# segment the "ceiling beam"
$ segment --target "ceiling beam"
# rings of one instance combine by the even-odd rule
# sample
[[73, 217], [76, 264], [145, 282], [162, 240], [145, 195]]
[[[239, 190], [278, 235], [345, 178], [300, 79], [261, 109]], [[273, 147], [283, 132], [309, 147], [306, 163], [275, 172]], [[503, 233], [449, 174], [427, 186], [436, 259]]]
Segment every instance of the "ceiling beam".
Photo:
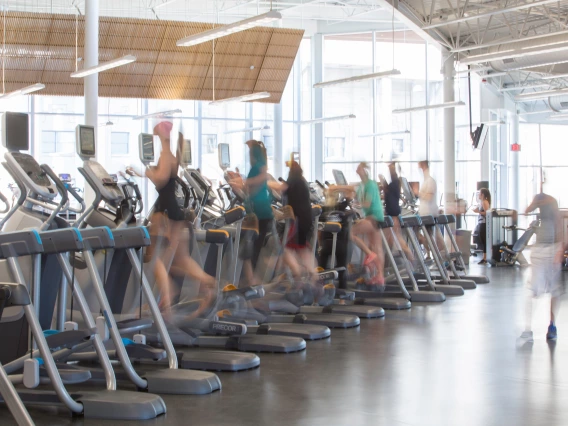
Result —
[[407, 28], [415, 32], [419, 36], [429, 43], [441, 49], [446, 50], [451, 47], [448, 41], [442, 35], [438, 34], [439, 39], [428, 32], [423, 30], [422, 27], [423, 21], [413, 15], [408, 8], [405, 7], [401, 0], [397, 2], [399, 7], [397, 8], [392, 5], [395, 0], [377, 0], [378, 5], [383, 8], [390, 11], [394, 8], [394, 18], [408, 27]]
[[468, 21], [483, 18], [487, 18], [494, 15], [498, 14], [502, 14], [535, 7], [542, 6], [547, 4], [558, 3], [558, 0], [541, 0], [527, 3], [502, 9], [499, 9], [488, 12], [478, 14], [474, 15], [464, 16], [456, 19], [438, 22], [436, 23], [427, 25], [421, 28], [424, 30], [432, 29]]

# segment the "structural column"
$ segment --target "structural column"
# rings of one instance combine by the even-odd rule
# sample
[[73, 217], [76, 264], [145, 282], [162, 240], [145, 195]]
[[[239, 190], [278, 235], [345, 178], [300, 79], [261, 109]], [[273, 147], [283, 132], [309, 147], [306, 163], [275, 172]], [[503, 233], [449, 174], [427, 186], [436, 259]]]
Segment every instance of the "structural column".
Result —
[[283, 170], [283, 166], [284, 162], [283, 157], [283, 123], [282, 100], [279, 104], [274, 104], [274, 116], [273, 120], [274, 128], [273, 132], [274, 136], [274, 177], [284, 177]]
[[[444, 108], [444, 207], [446, 213], [451, 214], [455, 213], [456, 186], [455, 157], [455, 108]], [[454, 64], [454, 57], [452, 53], [444, 58], [443, 72], [444, 78], [443, 89], [444, 103], [455, 101], [454, 82], [455, 75]]]
[[[84, 61], [83, 67], [88, 68], [98, 65], [99, 39], [99, 0], [85, 0], [85, 25], [83, 61]], [[95, 127], [95, 137], [96, 151], [100, 159], [105, 157], [101, 150], [98, 141], [98, 74], [97, 73], [84, 77], [85, 124]], [[85, 201], [88, 206], [94, 201], [95, 197], [94, 191], [89, 185], [85, 185]]]
[[[323, 182], [323, 149], [324, 127], [324, 123], [317, 123], [313, 125], [313, 140], [314, 178]], [[312, 56], [313, 74], [312, 85], [323, 81], [323, 34], [316, 34], [313, 36], [312, 49]], [[313, 89], [313, 112], [312, 119], [323, 118], [323, 92], [321, 88]]]
[[[99, 0], [85, 0], [85, 40], [83, 57], [84, 65], [84, 69], [98, 65], [99, 39]], [[85, 125], [94, 126], [96, 132], [98, 125], [98, 74], [94, 73], [84, 78]]]
[[[516, 151], [512, 151], [511, 146], [509, 146], [510, 151], [510, 165], [511, 171], [510, 175], [509, 196], [509, 203], [512, 209], [519, 211], [520, 206], [519, 205], [520, 167], [519, 158], [520, 152]], [[511, 119], [511, 144], [519, 144], [519, 116], [516, 114], [512, 114]]]

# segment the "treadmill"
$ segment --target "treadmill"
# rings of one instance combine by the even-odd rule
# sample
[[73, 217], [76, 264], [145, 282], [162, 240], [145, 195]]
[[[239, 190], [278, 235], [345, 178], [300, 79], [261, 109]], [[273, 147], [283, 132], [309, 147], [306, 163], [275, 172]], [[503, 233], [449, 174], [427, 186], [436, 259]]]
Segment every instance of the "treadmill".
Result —
[[[411, 305], [411, 298], [404, 285], [401, 285], [401, 280], [397, 275], [397, 281], [401, 293], [396, 294], [391, 294], [380, 291], [370, 290], [363, 287], [352, 286], [348, 289], [354, 292], [357, 299], [355, 304], [361, 304], [381, 307], [386, 310], [399, 310], [410, 309]], [[334, 169], [332, 172], [335, 180], [338, 185], [349, 185], [342, 171]], [[386, 227], [393, 226], [384, 222], [379, 230], [383, 241], [383, 246], [385, 246], [385, 238], [382, 226], [389, 225]], [[393, 254], [389, 251], [385, 250], [385, 255]], [[350, 238], [347, 244], [352, 245]], [[395, 264], [393, 258], [391, 264]], [[350, 236], [346, 235], [347, 239]], [[402, 292], [402, 297], [399, 296]], [[353, 252], [353, 250], [347, 250], [349, 251]]]
[[[443, 257], [440, 248], [437, 243], [436, 233], [439, 232], [437, 219], [432, 216], [427, 215], [423, 216], [420, 216], [420, 224], [419, 228], [422, 230], [433, 257], [435, 266], [438, 273], [437, 278], [432, 272], [431, 274], [433, 279], [445, 285], [454, 285], [462, 287], [464, 289], [475, 289], [477, 286], [473, 280], [461, 279], [451, 279], [444, 264], [444, 261], [448, 262], [449, 267], [453, 270], [455, 276], [457, 276], [457, 272], [453, 260], [459, 253], [450, 253], [445, 245], [444, 238], [440, 239], [444, 247], [446, 258]], [[443, 221], [447, 217], [443, 215]]]

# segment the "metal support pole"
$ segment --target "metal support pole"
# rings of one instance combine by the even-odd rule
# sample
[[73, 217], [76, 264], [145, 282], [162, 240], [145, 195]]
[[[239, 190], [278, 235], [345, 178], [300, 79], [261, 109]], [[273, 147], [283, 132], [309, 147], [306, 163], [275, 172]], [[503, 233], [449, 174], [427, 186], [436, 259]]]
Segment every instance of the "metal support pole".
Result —
[[[84, 38], [83, 67], [88, 68], [98, 65], [99, 43], [99, 0], [85, 0], [85, 23]], [[84, 77], [85, 124], [94, 127], [95, 131], [95, 142], [97, 146], [98, 134], [98, 74], [96, 73], [88, 76]], [[85, 201], [86, 205], [91, 205], [95, 198], [95, 194], [93, 189], [89, 185], [85, 185]], [[99, 145], [96, 150], [100, 156]]]
[[33, 426], [34, 424], [26, 408], [22, 402], [17, 392], [10, 381], [10, 380], [0, 363], [0, 394], [7, 405], [14, 418], [19, 426]]
[[[509, 190], [510, 198], [509, 202], [512, 209], [519, 211], [520, 207], [519, 202], [520, 174], [519, 160], [520, 154], [518, 151], [510, 151], [510, 159], [511, 169]], [[519, 140], [519, 118], [517, 114], [512, 115], [511, 130], [511, 144], [517, 144]]]
[[[455, 167], [455, 108], [446, 108], [444, 111], [444, 206], [446, 214], [454, 214], [452, 210], [455, 205], [456, 191], [455, 184], [456, 180]], [[455, 99], [454, 86], [454, 78], [455, 74], [454, 65], [454, 59], [453, 55], [448, 55], [444, 60], [444, 81], [443, 88], [444, 102], [453, 102]]]
[[[314, 171], [313, 175], [315, 179], [323, 181], [323, 151], [324, 129], [324, 123], [317, 123], [313, 125], [313, 145]], [[322, 33], [313, 35], [312, 50], [312, 55], [313, 73], [312, 84], [323, 82], [323, 50], [324, 46]], [[313, 103], [313, 112], [312, 119], [323, 118], [323, 92], [321, 88], [312, 89], [314, 94]]]
[[273, 133], [274, 153], [273, 161], [274, 165], [274, 177], [282, 177], [284, 169], [283, 148], [283, 119], [282, 102], [274, 105]]

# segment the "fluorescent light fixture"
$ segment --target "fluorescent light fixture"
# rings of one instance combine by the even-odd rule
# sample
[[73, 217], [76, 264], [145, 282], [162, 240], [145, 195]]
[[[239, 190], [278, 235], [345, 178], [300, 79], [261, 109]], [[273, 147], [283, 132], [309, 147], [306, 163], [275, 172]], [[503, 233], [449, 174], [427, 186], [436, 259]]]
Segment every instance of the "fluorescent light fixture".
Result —
[[138, 120], [151, 118], [158, 117], [169, 117], [175, 114], [179, 114], [183, 111], [179, 109], [174, 109], [176, 110], [171, 110], [159, 112], [151, 113], [143, 115], [133, 117], [133, 120]]
[[335, 80], [317, 83], [313, 85], [313, 88], [322, 88], [326, 87], [360, 81], [378, 79], [382, 78], [401, 74], [400, 70], [393, 69], [388, 71], [379, 72], [363, 75], [351, 77]]
[[555, 114], [548, 117], [549, 120], [560, 120], [565, 121], [563, 120], [568, 120], [568, 113], [558, 113], [560, 114]]
[[127, 55], [120, 58], [117, 58], [110, 61], [101, 63], [95, 66], [87, 68], [74, 72], [70, 76], [73, 78], [81, 78], [90, 75], [98, 73], [130, 63], [135, 62], [137, 58], [132, 55]]
[[270, 130], [270, 126], [266, 125], [264, 126], [255, 127], [247, 128], [243, 129], [231, 130], [224, 132], [225, 135], [229, 134], [242, 133], [246, 133], [255, 131]]
[[415, 107], [401, 109], [397, 109], [392, 111], [393, 114], [421, 111], [435, 109], [443, 109], [463, 106], [466, 104], [462, 101], [456, 101], [454, 102], [449, 102], [440, 104], [426, 105]]
[[2, 94], [0, 94], [0, 99], [7, 99], [18, 96], [23, 95], [29, 94], [43, 89], [45, 88], [45, 85], [40, 83], [36, 83], [36, 84], [25, 87], [8, 93]]
[[537, 88], [545, 87], [549, 87], [551, 85], [546, 83], [542, 83], [540, 84], [527, 85], [521, 86], [523, 85], [518, 85], [501, 88], [498, 90], [501, 92], [515, 91], [522, 90]]
[[408, 130], [403, 130], [405, 131], [394, 131], [390, 132], [376, 133], [363, 135], [359, 135], [359, 138], [365, 138], [376, 137], [392, 135], [408, 134], [412, 133]]
[[545, 114], [553, 112], [553, 110], [551, 109], [543, 109], [545, 110], [530, 111], [524, 112], [520, 112], [516, 115], [532, 115], [541, 114]]
[[177, 41], [177, 46], [183, 46], [187, 47], [196, 45], [242, 31], [265, 24], [282, 19], [282, 15], [276, 11], [271, 11], [269, 12], [230, 24], [225, 25], [203, 32], [186, 37]]
[[495, 73], [488, 74], [482, 75], [480, 75], [481, 78], [485, 78], [485, 79], [489, 78], [493, 78], [505, 76], [509, 75], [509, 72], [499, 72]]
[[537, 79], [534, 80], [546, 80], [564, 78], [568, 78], [568, 74], [557, 74], [559, 75], [555, 75], [540, 77]]
[[518, 102], [538, 100], [561, 95], [568, 94], [568, 88], [564, 88], [562, 89], [550, 90], [531, 93], [521, 94], [514, 96], [514, 100]]
[[350, 119], [354, 119], [357, 117], [353, 114], [348, 114], [350, 115], [339, 116], [320, 118], [311, 120], [301, 121], [298, 123], [302, 125], [309, 124], [314, 124], [326, 122], [344, 120]]
[[253, 101], [267, 98], [271, 96], [271, 94], [267, 92], [257, 92], [255, 93], [249, 94], [236, 97], [222, 99], [213, 101], [208, 104], [211, 105], [218, 105], [231, 102], [249, 102]]
[[516, 49], [511, 49], [498, 52], [476, 55], [460, 60], [460, 64], [465, 65], [469, 65], [481, 63], [515, 58], [527, 56], [531, 56], [550, 53], [555, 53], [568, 50], [568, 43], [563, 41], [555, 43], [548, 43], [536, 46], [532, 46]]
[[[491, 127], [507, 124], [506, 123], [505, 121], [486, 121], [488, 122], [476, 123], [472, 123], [472, 127], [477, 127], [483, 124], [484, 126]], [[467, 123], [469, 124], [464, 124], [456, 126], [456, 128], [469, 128], [471, 124]]]
[[468, 72], [472, 73], [476, 73], [493, 70], [493, 68], [489, 66], [485, 66], [481, 67], [472, 68], [469, 70], [461, 70], [456, 72], [457, 75], [462, 74], [467, 74]]

